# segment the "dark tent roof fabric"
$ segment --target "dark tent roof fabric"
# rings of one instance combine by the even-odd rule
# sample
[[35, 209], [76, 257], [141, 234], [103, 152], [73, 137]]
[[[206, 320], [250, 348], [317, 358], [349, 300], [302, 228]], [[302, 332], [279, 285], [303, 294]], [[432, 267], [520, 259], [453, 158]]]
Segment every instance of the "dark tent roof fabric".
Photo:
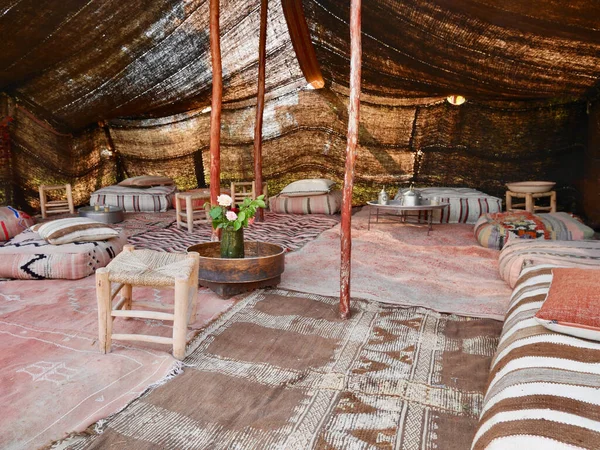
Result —
[[[385, 184], [394, 188], [410, 184], [468, 186], [501, 196], [507, 181], [548, 178], [558, 182], [559, 200], [566, 209], [577, 207], [586, 150], [589, 102], [597, 103], [600, 74], [600, 3], [594, 2], [464, 0], [404, 1], [377, 0], [363, 2], [363, 91], [354, 203], [365, 203]], [[41, 183], [72, 182], [78, 204], [88, 201], [90, 192], [126, 176], [157, 174], [172, 176], [183, 190], [208, 181], [209, 114], [202, 110], [210, 104], [211, 72], [208, 36], [208, 0], [139, 1], [93, 0], [87, 2], [35, 0], [12, 0], [0, 5], [0, 92], [0, 117], [14, 117], [12, 124], [0, 128], [10, 131], [10, 146], [0, 145], [4, 164], [0, 171], [5, 200], [24, 207], [37, 208], [37, 188]], [[324, 89], [308, 90], [296, 58], [280, 1], [269, 2], [263, 168], [272, 193], [295, 179], [317, 176], [343, 181], [349, 60], [348, 2], [328, 0], [302, 2], [315, 50], [326, 84]], [[256, 92], [260, 1], [221, 0], [221, 32], [224, 80], [221, 161], [223, 182], [252, 179], [252, 146]], [[455, 108], [443, 100], [449, 94], [465, 95], [468, 102]]]

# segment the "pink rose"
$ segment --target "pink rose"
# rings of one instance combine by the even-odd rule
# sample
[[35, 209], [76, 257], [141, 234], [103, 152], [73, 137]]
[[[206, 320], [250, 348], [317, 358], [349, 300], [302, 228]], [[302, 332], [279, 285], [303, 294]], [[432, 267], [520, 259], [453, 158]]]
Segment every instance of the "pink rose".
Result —
[[226, 214], [226, 218], [231, 221], [235, 221], [237, 218], [238, 217], [236, 213], [232, 211], [228, 211]]

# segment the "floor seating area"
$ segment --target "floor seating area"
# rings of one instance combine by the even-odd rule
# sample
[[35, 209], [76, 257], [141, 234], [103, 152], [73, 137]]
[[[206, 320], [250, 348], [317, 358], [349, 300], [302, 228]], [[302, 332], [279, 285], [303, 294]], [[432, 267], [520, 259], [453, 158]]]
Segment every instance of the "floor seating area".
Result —
[[[391, 276], [404, 287], [395, 291], [396, 297], [408, 296], [406, 300], [399, 299], [395, 305], [444, 312], [497, 319], [505, 318], [497, 349], [495, 342], [481, 355], [492, 360], [488, 385], [481, 374], [480, 402], [460, 420], [469, 420], [468, 433], [474, 437], [472, 449], [532, 448], [544, 442], [574, 444], [578, 433], [596, 440], [598, 433], [585, 414], [586, 403], [597, 401], [594, 392], [595, 361], [600, 344], [551, 329], [535, 318], [551, 287], [555, 268], [590, 270], [591, 278], [600, 273], [600, 241], [593, 240], [594, 231], [567, 213], [532, 214], [526, 211], [482, 212], [475, 225], [469, 224], [476, 209], [488, 211], [495, 202], [470, 191], [455, 192], [454, 207], [430, 236], [407, 224], [387, 224], [370, 231], [366, 225], [366, 209], [354, 215], [356, 258], [355, 280], [369, 279], [376, 297], [365, 296], [366, 305], [391, 303], [378, 296], [387, 289], [371, 271], [379, 271], [386, 279], [387, 267], [398, 255], [419, 256], [425, 265], [434, 267], [440, 280], [455, 261], [463, 269], [474, 263], [470, 279], [481, 269], [486, 278], [479, 287], [465, 284], [461, 274], [440, 283], [424, 283]], [[205, 189], [164, 197], [157, 203], [176, 206], [171, 226], [128, 235], [119, 225], [105, 225], [86, 218], [62, 218], [33, 225], [29, 216], [8, 210], [9, 215], [23, 230], [0, 246], [0, 277], [24, 280], [66, 279], [78, 280], [95, 274], [98, 326], [98, 348], [101, 353], [121, 353], [112, 341], [139, 341], [143, 345], [169, 345], [175, 359], [200, 361], [207, 347], [189, 342], [189, 324], [195, 321], [198, 290], [198, 255], [179, 253], [193, 242], [210, 239], [210, 228], [203, 205], [211, 193]], [[276, 300], [295, 292], [325, 303], [337, 301], [333, 292], [323, 298], [318, 279], [331, 280], [326, 266], [334, 265], [314, 249], [339, 245], [339, 225], [329, 230], [321, 229], [286, 257], [288, 268]], [[300, 217], [317, 222], [336, 209], [319, 203], [341, 198], [341, 193], [326, 185], [326, 192], [288, 192], [271, 197], [271, 206], [281, 204], [286, 214], [269, 213], [267, 221], [288, 215], [299, 228], [293, 232], [305, 236], [308, 227]], [[173, 303], [164, 304], [149, 298], [138, 298], [133, 291], [156, 292], [165, 288], [173, 289]], [[277, 239], [267, 223], [255, 225], [262, 240]], [[170, 336], [154, 334], [153, 327], [165, 322], [173, 324]], [[361, 255], [369, 256], [369, 250], [377, 253], [378, 261], [371, 266], [362, 263]], [[297, 286], [288, 282], [298, 273], [301, 279], [314, 278], [316, 282]], [[125, 319], [145, 321], [147, 325], [132, 332]], [[440, 198], [453, 199], [446, 188], [425, 193]], [[403, 275], [425, 275], [415, 261]], [[151, 248], [154, 234], [161, 245], [155, 249], [136, 249], [126, 241]], [[113, 436], [112, 431], [92, 437], [96, 446]], [[187, 211], [200, 215], [202, 224], [188, 221]], [[513, 290], [501, 299], [497, 296], [503, 283]], [[499, 274], [487, 274], [497, 257]], [[320, 258], [321, 265], [303, 257], [311, 255]], [[139, 189], [175, 189], [172, 185]], [[424, 419], [423, 426], [434, 426], [430, 419]], [[477, 253], [483, 243], [485, 248], [486, 255]], [[557, 382], [561, 383], [560, 393], [553, 390]], [[178, 377], [174, 378], [172, 389], [177, 389]], [[213, 364], [212, 355], [202, 364]], [[288, 213], [299, 208], [301, 216]], [[258, 305], [259, 317], [266, 312]], [[417, 357], [408, 349], [406, 357]], [[173, 250], [172, 239], [180, 246]], [[482, 295], [479, 300], [466, 295]], [[238, 308], [236, 314], [244, 314], [244, 309]], [[453, 234], [454, 245], [446, 234]], [[331, 421], [338, 412], [331, 410]], [[108, 423], [119, 420], [120, 413]], [[226, 315], [226, 321], [238, 317]], [[303, 214], [316, 214], [313, 219]]]

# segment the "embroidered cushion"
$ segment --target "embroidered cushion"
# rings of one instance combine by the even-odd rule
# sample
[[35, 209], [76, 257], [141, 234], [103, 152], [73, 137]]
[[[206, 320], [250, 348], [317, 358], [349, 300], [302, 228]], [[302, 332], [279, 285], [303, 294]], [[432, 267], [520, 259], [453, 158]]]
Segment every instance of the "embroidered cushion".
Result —
[[474, 234], [480, 245], [490, 248], [501, 249], [506, 245], [509, 239], [517, 238], [522, 239], [578, 240], [591, 238], [595, 231], [588, 227], [570, 214], [562, 212], [536, 215], [526, 211], [510, 211], [505, 213], [484, 214], [479, 218], [474, 227]]
[[61, 245], [54, 245], [50, 244], [36, 233], [28, 230], [14, 237], [0, 248], [0, 278], [25, 279], [79, 279], [93, 274], [96, 269], [105, 266], [120, 252], [127, 241], [124, 233], [106, 241], [88, 242], [78, 242]]
[[143, 176], [139, 176], [128, 178], [117, 184], [121, 186], [138, 187], [170, 186], [174, 185], [174, 181], [169, 177], [161, 176], [141, 175]]
[[34, 219], [25, 213], [10, 206], [0, 207], [0, 241], [6, 241], [27, 229], [29, 227], [34, 224]]
[[600, 269], [566, 268], [554, 268], [552, 272], [552, 280], [542, 308], [536, 313], [535, 318], [540, 324], [553, 331], [591, 340], [600, 340]]
[[103, 241], [118, 236], [119, 232], [105, 224], [84, 217], [60, 219], [44, 223], [36, 229], [41, 238], [47, 240], [50, 244], [57, 245], [66, 244], [76, 242], [82, 242]]
[[319, 195], [329, 193], [335, 183], [334, 181], [326, 179], [305, 179], [303, 180], [295, 181], [286, 186], [280, 193], [283, 196], [293, 197], [296, 196], [302, 196]]

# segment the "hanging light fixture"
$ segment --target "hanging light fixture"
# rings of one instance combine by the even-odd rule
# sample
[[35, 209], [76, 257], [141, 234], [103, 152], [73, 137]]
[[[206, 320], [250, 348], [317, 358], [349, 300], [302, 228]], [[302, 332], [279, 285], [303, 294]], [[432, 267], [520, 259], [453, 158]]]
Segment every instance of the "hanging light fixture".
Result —
[[466, 98], [460, 95], [450, 95], [452, 96], [448, 96], [446, 99], [448, 102], [449, 103], [456, 106], [461, 105], [466, 102]]

